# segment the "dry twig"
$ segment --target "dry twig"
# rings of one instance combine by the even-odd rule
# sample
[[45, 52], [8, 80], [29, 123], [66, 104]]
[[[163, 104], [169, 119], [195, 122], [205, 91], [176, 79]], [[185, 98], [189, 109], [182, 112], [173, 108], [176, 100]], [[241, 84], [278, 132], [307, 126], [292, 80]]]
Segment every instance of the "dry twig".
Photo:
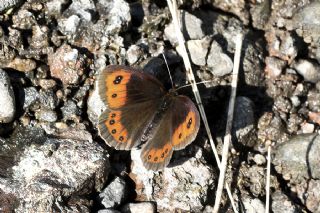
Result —
[[213, 212], [217, 213], [219, 210], [221, 199], [223, 188], [225, 181], [225, 176], [227, 165], [227, 163], [229, 148], [231, 141], [231, 134], [233, 119], [233, 115], [236, 95], [238, 78], [238, 74], [240, 61], [241, 52], [242, 40], [243, 39], [241, 34], [239, 34], [236, 38], [236, 47], [234, 59], [234, 64], [232, 76], [232, 84], [231, 82], [232, 89], [229, 104], [228, 111], [228, 115], [226, 127], [226, 131], [224, 139], [224, 143], [222, 153], [222, 158], [220, 168], [220, 172], [216, 194], [216, 197]]
[[[185, 41], [182, 33], [180, 29], [179, 18], [179, 13], [177, 7], [176, 1], [174, 0], [167, 0], [168, 6], [172, 16], [173, 21], [176, 31], [176, 33], [180, 49], [180, 53], [183, 59], [187, 74], [188, 79], [191, 84], [192, 89], [196, 99], [197, 104], [199, 108], [200, 114], [201, 116], [207, 132], [209, 140], [211, 146], [217, 163], [219, 167], [220, 168], [221, 168], [220, 164], [220, 160], [217, 152], [209, 126], [205, 112], [202, 103], [199, 91], [196, 84], [194, 76], [192, 70], [191, 65], [187, 51], [185, 45]], [[225, 185], [226, 189], [230, 199], [234, 212], [238, 212], [236, 209], [232, 196], [231, 191], [228, 185]]]

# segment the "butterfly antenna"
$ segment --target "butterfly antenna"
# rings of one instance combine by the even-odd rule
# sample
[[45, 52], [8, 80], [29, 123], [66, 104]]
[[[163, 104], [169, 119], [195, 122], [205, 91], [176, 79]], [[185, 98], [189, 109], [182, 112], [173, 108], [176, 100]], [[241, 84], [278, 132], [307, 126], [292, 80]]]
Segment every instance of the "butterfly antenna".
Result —
[[172, 86], [173, 89], [174, 87], [173, 82], [170, 70], [165, 56], [163, 52], [161, 53], [163, 57], [168, 71], [170, 79]]

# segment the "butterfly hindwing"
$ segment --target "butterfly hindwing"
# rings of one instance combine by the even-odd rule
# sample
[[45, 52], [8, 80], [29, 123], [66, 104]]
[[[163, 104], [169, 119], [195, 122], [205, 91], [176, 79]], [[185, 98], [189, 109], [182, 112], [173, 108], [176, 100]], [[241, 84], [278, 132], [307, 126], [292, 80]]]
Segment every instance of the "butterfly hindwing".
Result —
[[144, 165], [147, 169], [154, 170], [158, 170], [162, 169], [167, 166], [172, 156], [173, 150], [179, 150], [185, 147], [192, 142], [195, 138], [199, 129], [200, 123], [200, 119], [199, 114], [197, 109], [193, 103], [188, 97], [184, 96], [176, 96], [169, 99], [171, 99], [167, 109], [164, 114], [156, 128], [151, 138], [143, 145], [141, 153], [141, 158]]
[[165, 92], [164, 88], [160, 82], [152, 76], [132, 69], [124, 66], [110, 65], [99, 75], [98, 82], [99, 92], [100, 96], [107, 106], [107, 110], [100, 114], [98, 128], [100, 134], [109, 145], [117, 149], [128, 150], [135, 146], [139, 145], [144, 130], [152, 120], [158, 108], [161, 103], [161, 99]]

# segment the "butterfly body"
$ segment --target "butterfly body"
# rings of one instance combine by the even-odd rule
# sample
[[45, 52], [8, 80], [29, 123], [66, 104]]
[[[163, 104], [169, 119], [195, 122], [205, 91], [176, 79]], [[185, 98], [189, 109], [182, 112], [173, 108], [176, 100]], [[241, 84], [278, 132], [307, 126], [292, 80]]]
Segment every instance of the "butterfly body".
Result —
[[98, 80], [99, 93], [101, 98], [107, 106], [107, 110], [102, 113], [99, 118], [98, 130], [103, 139], [111, 146], [120, 150], [130, 150], [135, 147], [141, 148], [141, 158], [144, 165], [147, 169], [154, 170], [159, 170], [165, 167], [169, 162], [171, 158], [173, 150], [178, 150], [183, 148], [192, 142], [196, 137], [200, 124], [199, 113], [192, 101], [187, 96], [178, 95], [174, 89], [167, 92], [159, 80], [149, 74], [124, 66], [110, 65], [99, 75]]

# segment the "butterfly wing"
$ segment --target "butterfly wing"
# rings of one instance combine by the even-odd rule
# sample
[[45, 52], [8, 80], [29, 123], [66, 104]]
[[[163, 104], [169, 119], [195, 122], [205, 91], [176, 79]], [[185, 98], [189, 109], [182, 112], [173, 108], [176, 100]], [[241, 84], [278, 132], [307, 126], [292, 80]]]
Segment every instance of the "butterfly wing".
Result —
[[184, 148], [193, 141], [196, 137], [200, 124], [200, 120], [199, 113], [193, 102], [189, 98], [185, 96], [177, 96], [172, 99], [159, 124], [156, 128], [153, 136], [147, 143], [143, 145], [141, 153], [141, 158], [143, 163], [146, 168], [152, 170], [156, 171], [162, 169], [167, 166], [172, 156], [173, 150], [179, 150]]
[[140, 144], [140, 140], [146, 127], [147, 127], [152, 120], [158, 108], [161, 103], [161, 99], [165, 93], [165, 90], [160, 82], [152, 76], [124, 66], [111, 65], [99, 74], [98, 81], [99, 93], [101, 98], [107, 106], [107, 110], [102, 113], [99, 118], [98, 129], [100, 134], [107, 144], [117, 149], [128, 150]]

